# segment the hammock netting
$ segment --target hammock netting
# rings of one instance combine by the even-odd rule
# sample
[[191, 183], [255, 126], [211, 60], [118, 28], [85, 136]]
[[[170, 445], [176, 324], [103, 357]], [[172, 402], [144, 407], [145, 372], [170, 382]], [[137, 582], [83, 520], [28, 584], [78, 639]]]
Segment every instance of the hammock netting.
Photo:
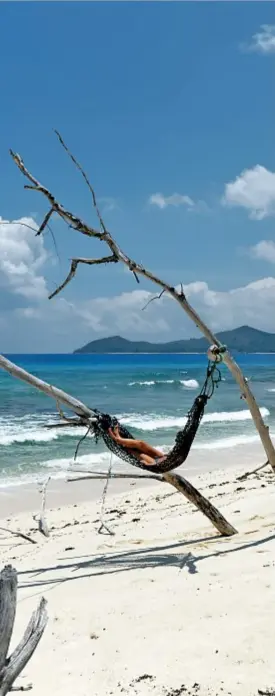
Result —
[[[208, 365], [206, 378], [200, 394], [196, 397], [192, 406], [187, 415], [187, 420], [184, 428], [177, 433], [174, 446], [166, 456], [164, 460], [153, 465], [148, 465], [141, 462], [137, 456], [121, 445], [112, 439], [108, 431], [118, 425], [120, 435], [125, 439], [129, 439], [129, 450], [131, 446], [131, 441], [134, 437], [128, 429], [114, 417], [96, 410], [97, 420], [92, 427], [96, 442], [101, 438], [111, 452], [119, 458], [138, 468], [156, 473], [164, 473], [172, 470], [183, 464], [188, 455], [202, 419], [207, 401], [211, 398], [215, 387], [221, 379], [220, 372], [216, 366], [216, 362]], [[216, 370], [217, 376], [213, 376]]]

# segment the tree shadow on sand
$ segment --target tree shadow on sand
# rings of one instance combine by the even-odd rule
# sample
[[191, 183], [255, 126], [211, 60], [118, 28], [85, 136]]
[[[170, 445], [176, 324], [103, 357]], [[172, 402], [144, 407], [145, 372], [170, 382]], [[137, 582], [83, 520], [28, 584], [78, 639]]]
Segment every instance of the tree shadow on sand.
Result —
[[[80, 578], [95, 577], [125, 572], [137, 569], [144, 569], [168, 566], [177, 568], [182, 571], [185, 567], [192, 576], [199, 572], [198, 566], [203, 560], [220, 557], [258, 547], [275, 540], [275, 533], [258, 540], [221, 550], [206, 552], [200, 555], [196, 555], [191, 552], [180, 552], [180, 548], [201, 543], [215, 542], [222, 537], [214, 536], [162, 546], [157, 546], [123, 552], [98, 554], [71, 558], [70, 562], [60, 563], [56, 565], [30, 569], [18, 572], [21, 588], [33, 588], [50, 589], [60, 583], [76, 580]], [[53, 578], [37, 578], [47, 572], [56, 573]], [[23, 580], [26, 575], [30, 575], [31, 579]]]

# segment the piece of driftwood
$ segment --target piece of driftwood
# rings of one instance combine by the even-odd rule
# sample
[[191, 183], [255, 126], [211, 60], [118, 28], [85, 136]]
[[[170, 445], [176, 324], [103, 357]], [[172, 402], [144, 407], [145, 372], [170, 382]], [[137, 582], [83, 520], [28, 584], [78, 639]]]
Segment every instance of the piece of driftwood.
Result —
[[38, 543], [28, 535], [24, 534], [24, 533], [12, 530], [8, 528], [4, 527], [1, 526], [0, 529], [2, 531], [4, 531], [12, 535], [20, 538], [33, 544], [34, 544]]
[[238, 481], [244, 481], [250, 476], [260, 471], [268, 466], [269, 462], [268, 460], [267, 462], [266, 462], [258, 467], [239, 476], [237, 478]]
[[105, 532], [111, 536], [114, 536], [115, 534], [111, 528], [106, 524], [105, 519], [105, 506], [108, 488], [108, 487], [112, 472], [112, 466], [113, 456], [111, 453], [109, 467], [102, 495], [101, 503], [100, 522], [100, 526], [98, 530], [98, 534], [104, 534]]
[[[77, 232], [89, 237], [97, 239], [105, 243], [112, 255], [99, 258], [76, 258], [72, 259], [69, 273], [63, 282], [53, 291], [49, 297], [51, 299], [64, 289], [75, 276], [80, 264], [94, 265], [116, 263], [120, 262], [127, 266], [139, 283], [139, 276], [146, 278], [161, 289], [160, 296], [165, 293], [177, 302], [210, 343], [221, 348], [221, 343], [187, 300], [182, 284], [178, 287], [173, 286], [160, 278], [140, 264], [133, 260], [122, 251], [114, 238], [107, 229], [98, 208], [94, 189], [82, 167], [68, 148], [59, 132], [55, 131], [60, 143], [85, 180], [91, 194], [93, 203], [99, 222], [99, 230], [92, 227], [59, 203], [50, 190], [40, 183], [26, 167], [20, 155], [10, 150], [11, 157], [21, 172], [30, 183], [24, 187], [40, 193], [48, 200], [50, 207], [50, 211], [53, 211], [73, 229]], [[258, 405], [246, 379], [238, 365], [228, 351], [223, 356], [223, 360], [239, 385], [241, 393], [245, 399], [262, 442], [268, 460], [275, 473], [275, 450], [269, 433], [269, 429], [265, 424]]]
[[62, 390], [54, 386], [47, 383], [33, 375], [1, 355], [0, 356], [0, 368], [2, 368], [13, 376], [27, 383], [36, 388], [55, 400], [58, 403], [62, 403], [81, 417], [83, 418], [85, 427], [90, 422], [95, 421], [94, 412], [79, 400], [73, 397]]
[[238, 533], [236, 529], [228, 522], [214, 505], [206, 498], [185, 478], [173, 472], [168, 472], [163, 475], [163, 480], [175, 487], [180, 492], [202, 512], [211, 522], [216, 529], [224, 536], [231, 536]]
[[33, 518], [38, 524], [38, 529], [40, 533], [46, 537], [50, 537], [50, 533], [45, 514], [46, 506], [46, 497], [47, 487], [51, 479], [50, 475], [42, 485], [39, 491], [42, 497], [41, 504], [41, 510], [39, 515], [34, 515]]
[[84, 476], [71, 477], [67, 479], [67, 482], [71, 482], [90, 479], [96, 480], [101, 479], [133, 479], [145, 479], [168, 483], [173, 486], [189, 500], [199, 510], [209, 519], [215, 528], [219, 531], [222, 536], [231, 536], [238, 533], [236, 529], [230, 524], [213, 504], [206, 498], [186, 479], [178, 474], [171, 472], [157, 475], [153, 474], [149, 475], [127, 474], [99, 472], [92, 472], [88, 473], [86, 469]]
[[12, 690], [17, 690], [17, 687], [13, 687], [14, 682], [25, 667], [35, 650], [44, 632], [48, 619], [46, 607], [47, 603], [43, 597], [36, 610], [32, 615], [23, 637], [18, 645], [8, 657], [8, 653], [13, 630], [16, 611], [17, 597], [17, 572], [12, 566], [8, 565], [0, 572], [0, 696], [4, 696]]

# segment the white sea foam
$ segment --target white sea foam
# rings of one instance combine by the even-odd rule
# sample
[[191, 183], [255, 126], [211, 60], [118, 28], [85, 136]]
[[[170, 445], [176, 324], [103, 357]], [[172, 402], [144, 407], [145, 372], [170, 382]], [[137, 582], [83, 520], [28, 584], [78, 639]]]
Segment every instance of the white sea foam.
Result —
[[190, 380], [180, 380], [180, 382], [185, 388], [190, 389], [195, 389], [199, 387], [199, 384], [197, 380], [193, 379], [188, 379]]
[[42, 426], [55, 422], [49, 416], [45, 417], [37, 418], [37, 422], [35, 425], [33, 416], [28, 416], [28, 418], [17, 419], [11, 421], [1, 418], [0, 423], [0, 446], [9, 446], [13, 444], [25, 444], [33, 442], [40, 443], [47, 443], [65, 436], [76, 437], [80, 436], [85, 433], [87, 429], [83, 428], [78, 428], [77, 429], [68, 426], [61, 429], [55, 428], [47, 430], [47, 428]]
[[[180, 428], [184, 426], [186, 422], [186, 417], [160, 417], [151, 415], [143, 415], [139, 416], [134, 414], [130, 416], [122, 417], [122, 422], [127, 425], [138, 430], [148, 431], [152, 431], [160, 429]], [[251, 415], [249, 410], [241, 410], [240, 411], [220, 412], [214, 412], [205, 415], [202, 420], [202, 424], [209, 423], [215, 423], [241, 421], [251, 420]], [[260, 409], [261, 413], [264, 418], [268, 416], [269, 412], [267, 408], [264, 407]]]
[[270, 388], [266, 390], [269, 392], [270, 392], [274, 393], [275, 392], [275, 388]]
[[[47, 443], [67, 437], [78, 438], [85, 434], [86, 428], [73, 428], [69, 426], [61, 429], [57, 428], [48, 430], [42, 425], [55, 422], [48, 415], [37, 418], [36, 425], [33, 417], [29, 415], [29, 428], [27, 419], [15, 419], [11, 422], [1, 417], [0, 424], [0, 446], [7, 447], [14, 444], [22, 445], [30, 443]], [[148, 432], [181, 428], [186, 424], [186, 417], [178, 416], [160, 416], [156, 414], [146, 414], [134, 413], [132, 414], [122, 414], [118, 415], [118, 419], [127, 426], [136, 430]], [[240, 410], [238, 411], [227, 411], [208, 413], [202, 418], [202, 425], [207, 424], [211, 426], [211, 424], [228, 423], [247, 421], [251, 420], [251, 415], [249, 410]], [[269, 410], [263, 406], [260, 410], [263, 418], [269, 417]]]
[[56, 431], [44, 431], [34, 430], [32, 431], [4, 433], [0, 433], [0, 445], [4, 446], [8, 446], [14, 443], [42, 442], [49, 442], [58, 438]]
[[132, 387], [135, 386], [151, 386], [163, 384], [173, 384], [182, 385], [190, 389], [194, 389], [199, 387], [199, 383], [194, 379], [187, 380], [167, 379], [159, 379], [161, 380], [139, 381], [130, 382], [129, 381], [128, 386]]
[[131, 382], [127, 385], [130, 386], [152, 386], [156, 384], [157, 383], [153, 380], [149, 381], [145, 381]]

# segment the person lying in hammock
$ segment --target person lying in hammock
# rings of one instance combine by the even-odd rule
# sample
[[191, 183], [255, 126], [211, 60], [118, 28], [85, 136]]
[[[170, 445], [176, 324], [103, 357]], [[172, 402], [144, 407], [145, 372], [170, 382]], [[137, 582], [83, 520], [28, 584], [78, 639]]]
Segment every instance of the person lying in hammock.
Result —
[[111, 438], [119, 445], [126, 449], [126, 451], [136, 457], [142, 463], [146, 465], [157, 465], [163, 462], [167, 457], [160, 451], [154, 448], [145, 442], [141, 440], [131, 439], [124, 438], [120, 436], [119, 431], [119, 427], [115, 426], [113, 429], [109, 428], [108, 432]]

